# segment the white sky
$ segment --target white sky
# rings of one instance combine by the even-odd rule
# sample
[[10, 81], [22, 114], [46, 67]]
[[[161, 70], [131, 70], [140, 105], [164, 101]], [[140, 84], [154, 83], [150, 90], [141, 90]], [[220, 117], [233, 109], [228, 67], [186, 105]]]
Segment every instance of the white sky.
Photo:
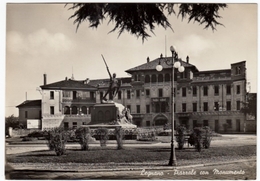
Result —
[[124, 71], [135, 66], [145, 63], [148, 56], [153, 60], [166, 52], [169, 57], [171, 55], [169, 48], [172, 45], [176, 46], [180, 57], [184, 60], [188, 54], [190, 58], [190, 63], [194, 65], [200, 70], [229, 69], [231, 63], [233, 63], [246, 60], [247, 72], [247, 76], [248, 80], [251, 84], [251, 92], [257, 92], [257, 13], [257, 4], [228, 4], [228, 8], [219, 11], [222, 18], [218, 20], [225, 26], [218, 26], [216, 32], [209, 29], [204, 29], [204, 26], [191, 22], [188, 25], [187, 20], [182, 20], [173, 15], [168, 17], [174, 31], [156, 27], [155, 34], [150, 33], [151, 37], [143, 43], [141, 38], [137, 39], [136, 37], [125, 32], [118, 38], [117, 32], [107, 34], [113, 27], [113, 23], [108, 26], [106, 21], [97, 29], [88, 28], [88, 22], [82, 24], [76, 33], [76, 25], [73, 24], [74, 19], [67, 19], [73, 14], [74, 10], [68, 10], [69, 6], [66, 7], [62, 4], [7, 4], [6, 9], [6, 70], [5, 74], [6, 78], [5, 87], [5, 116], [9, 116], [13, 114], [18, 117], [18, 109], [14, 107], [25, 101], [27, 95], [27, 100], [41, 99], [41, 94], [35, 89], [43, 84], [43, 74], [47, 73], [47, 83], [51, 83], [65, 79], [65, 77], [71, 77], [72, 71], [76, 80], [104, 78], [109, 78], [101, 56], [103, 53], [111, 72], [116, 72], [118, 77], [128, 76]]

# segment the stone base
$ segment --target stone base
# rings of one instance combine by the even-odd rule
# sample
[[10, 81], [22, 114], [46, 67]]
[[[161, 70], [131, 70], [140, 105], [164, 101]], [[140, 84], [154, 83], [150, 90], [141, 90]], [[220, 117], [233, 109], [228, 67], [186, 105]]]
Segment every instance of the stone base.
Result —
[[124, 114], [125, 108], [123, 105], [115, 102], [109, 102], [111, 103], [96, 104], [93, 109], [91, 113], [91, 122], [87, 125], [104, 125], [102, 126], [109, 125], [119, 125], [123, 128], [136, 128], [137, 126], [133, 124], [126, 118]]

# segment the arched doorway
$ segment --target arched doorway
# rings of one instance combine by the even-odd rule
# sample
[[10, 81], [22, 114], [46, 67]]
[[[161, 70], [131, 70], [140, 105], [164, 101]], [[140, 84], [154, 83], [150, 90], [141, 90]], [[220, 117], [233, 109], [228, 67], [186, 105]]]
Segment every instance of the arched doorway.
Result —
[[153, 123], [154, 121], [154, 126], [164, 126], [167, 122], [168, 124], [168, 118], [166, 116], [162, 115], [157, 115], [154, 119]]

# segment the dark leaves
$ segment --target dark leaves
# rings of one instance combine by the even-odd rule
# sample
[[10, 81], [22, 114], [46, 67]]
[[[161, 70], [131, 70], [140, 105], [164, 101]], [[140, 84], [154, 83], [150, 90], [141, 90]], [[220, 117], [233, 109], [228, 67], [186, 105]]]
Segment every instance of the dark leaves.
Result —
[[[89, 21], [91, 27], [97, 28], [102, 22], [105, 18], [109, 18], [109, 23], [111, 22], [115, 23], [114, 28], [108, 33], [118, 30], [119, 37], [124, 31], [126, 31], [138, 37], [136, 38], [142, 37], [143, 41], [149, 37], [148, 30], [154, 34], [155, 25], [161, 26], [166, 29], [167, 28], [171, 28], [171, 25], [168, 20], [164, 13], [165, 10], [169, 14], [175, 14], [174, 5], [176, 4], [170, 3], [74, 3], [69, 10], [76, 10], [70, 19], [75, 17], [74, 24], [77, 24], [77, 30], [81, 23], [85, 21]], [[188, 17], [188, 21], [194, 20], [200, 24], [205, 24], [205, 28], [211, 27], [214, 31], [217, 25], [223, 25], [215, 19], [222, 18], [217, 14], [220, 8], [224, 9], [227, 6], [224, 4], [180, 4], [178, 16], [184, 18]]]

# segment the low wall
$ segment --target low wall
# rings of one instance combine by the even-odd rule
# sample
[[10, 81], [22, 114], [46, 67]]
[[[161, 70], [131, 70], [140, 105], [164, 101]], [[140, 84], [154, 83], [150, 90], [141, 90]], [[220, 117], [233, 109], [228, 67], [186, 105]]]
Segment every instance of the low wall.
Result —
[[30, 133], [34, 132], [35, 131], [39, 131], [39, 129], [14, 129], [11, 127], [9, 127], [9, 133], [10, 137], [17, 137], [26, 136]]

